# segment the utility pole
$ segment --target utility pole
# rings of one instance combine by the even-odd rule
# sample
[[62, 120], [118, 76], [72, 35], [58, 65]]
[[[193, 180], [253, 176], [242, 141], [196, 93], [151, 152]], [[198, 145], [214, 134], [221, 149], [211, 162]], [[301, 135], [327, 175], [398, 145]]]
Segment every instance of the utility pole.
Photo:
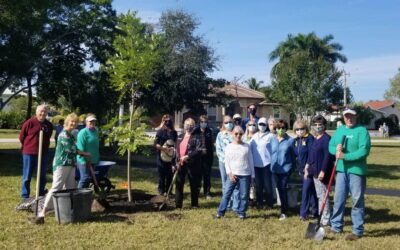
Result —
[[344, 69], [343, 67], [342, 73], [343, 71], [344, 81], [344, 90], [343, 103], [345, 108], [347, 105], [347, 80], [346, 76], [350, 76], [350, 73], [346, 73], [346, 71]]

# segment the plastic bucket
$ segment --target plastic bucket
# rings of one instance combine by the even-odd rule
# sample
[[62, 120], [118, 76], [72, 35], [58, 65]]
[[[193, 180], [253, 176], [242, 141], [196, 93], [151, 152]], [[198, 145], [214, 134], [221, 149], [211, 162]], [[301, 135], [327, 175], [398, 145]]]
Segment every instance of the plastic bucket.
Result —
[[78, 222], [83, 222], [89, 219], [91, 214], [92, 194], [92, 190], [87, 188], [82, 189], [69, 189], [65, 190], [57, 191], [53, 193], [53, 201], [55, 213], [55, 217], [59, 224], [64, 224]]

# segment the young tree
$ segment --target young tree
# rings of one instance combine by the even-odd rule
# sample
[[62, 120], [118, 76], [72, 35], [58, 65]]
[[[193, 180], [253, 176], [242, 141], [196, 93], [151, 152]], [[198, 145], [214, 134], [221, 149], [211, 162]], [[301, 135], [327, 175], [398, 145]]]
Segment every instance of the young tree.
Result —
[[129, 12], [126, 14], [121, 14], [118, 18], [118, 28], [122, 34], [116, 36], [114, 43], [115, 54], [107, 61], [107, 68], [112, 82], [119, 94], [119, 99], [120, 103], [129, 102], [130, 108], [129, 123], [122, 127], [117, 128], [113, 133], [117, 140], [121, 139], [122, 146], [118, 149], [120, 154], [127, 152], [127, 171], [128, 193], [128, 201], [132, 202], [131, 189], [131, 153], [136, 151], [140, 145], [146, 143], [145, 130], [146, 126], [142, 121], [141, 113], [137, 110], [135, 110], [138, 105], [136, 101], [141, 94], [140, 91], [148, 89], [152, 86], [152, 80], [153, 68], [155, 64], [159, 59], [158, 50], [158, 36], [153, 33], [150, 27], [140, 22], [140, 19], [136, 17], [136, 13]]

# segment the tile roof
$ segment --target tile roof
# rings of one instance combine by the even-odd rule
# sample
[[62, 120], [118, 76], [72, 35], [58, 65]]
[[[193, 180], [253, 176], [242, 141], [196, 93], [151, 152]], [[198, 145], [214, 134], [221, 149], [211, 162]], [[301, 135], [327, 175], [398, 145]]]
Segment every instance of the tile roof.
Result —
[[371, 101], [364, 104], [365, 107], [370, 107], [370, 108], [378, 110], [392, 105], [394, 104], [394, 101], [392, 100], [384, 100], [382, 101]]

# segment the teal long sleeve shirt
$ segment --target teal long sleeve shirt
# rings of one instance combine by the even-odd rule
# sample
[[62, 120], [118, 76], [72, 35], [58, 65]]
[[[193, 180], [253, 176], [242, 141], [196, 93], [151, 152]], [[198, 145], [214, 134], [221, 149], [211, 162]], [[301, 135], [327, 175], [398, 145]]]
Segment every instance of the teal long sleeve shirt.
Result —
[[336, 154], [336, 149], [337, 145], [341, 143], [343, 136], [345, 136], [345, 142], [343, 146], [344, 160], [338, 160], [337, 167], [338, 172], [350, 173], [360, 175], [367, 175], [367, 157], [369, 154], [371, 146], [371, 140], [368, 132], [366, 128], [360, 125], [355, 125], [354, 127], [348, 128], [344, 126], [339, 127], [333, 135], [329, 143], [329, 152], [334, 155]]

